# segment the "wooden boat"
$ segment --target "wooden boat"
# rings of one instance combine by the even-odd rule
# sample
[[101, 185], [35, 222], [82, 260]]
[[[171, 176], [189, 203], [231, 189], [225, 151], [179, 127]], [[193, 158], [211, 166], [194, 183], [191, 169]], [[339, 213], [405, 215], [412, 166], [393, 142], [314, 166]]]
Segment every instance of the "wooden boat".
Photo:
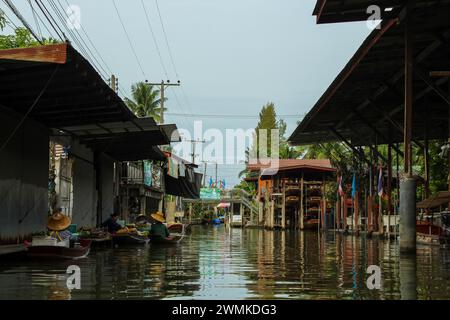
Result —
[[168, 238], [165, 238], [158, 235], [151, 235], [149, 236], [150, 242], [151, 244], [166, 245], [175, 245], [181, 242], [184, 237], [184, 235], [174, 235]]
[[112, 235], [112, 240], [114, 245], [144, 245], [148, 243], [149, 242], [149, 238], [147, 237], [132, 233], [125, 233], [123, 234], [116, 234]]
[[184, 228], [185, 230], [185, 225], [184, 225], [180, 223], [174, 223], [176, 224], [169, 225], [168, 228], [169, 232], [172, 233], [183, 233]]
[[447, 241], [446, 240], [444, 229], [440, 226], [434, 225], [430, 222], [424, 221], [417, 221], [416, 225], [417, 243], [421, 244], [432, 245], [445, 245]]
[[32, 257], [46, 258], [63, 259], [71, 259], [75, 260], [80, 259], [87, 257], [90, 251], [92, 241], [86, 240], [80, 240], [78, 244], [77, 242], [74, 247], [61, 246], [47, 245], [29, 245], [27, 248], [27, 256]]
[[307, 230], [317, 230], [319, 225], [319, 219], [308, 219], [310, 220], [305, 220], [304, 225], [304, 229]]

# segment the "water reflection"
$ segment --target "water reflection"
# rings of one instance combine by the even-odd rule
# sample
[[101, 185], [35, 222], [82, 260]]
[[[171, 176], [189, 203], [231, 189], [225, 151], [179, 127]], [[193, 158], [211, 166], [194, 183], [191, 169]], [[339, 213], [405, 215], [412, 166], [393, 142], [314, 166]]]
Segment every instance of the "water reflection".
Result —
[[[71, 262], [45, 262], [33, 260], [0, 260], [0, 299], [228, 299], [449, 299], [450, 267], [447, 251], [432, 247], [420, 247], [416, 256], [400, 256], [397, 242], [348, 236], [333, 233], [319, 234], [311, 232], [272, 231], [199, 226], [194, 228], [192, 233], [180, 246], [126, 247], [93, 251], [87, 259], [75, 262], [82, 270], [82, 290], [68, 291], [65, 285], [68, 274], [64, 273]], [[370, 290], [366, 287], [367, 269], [369, 265], [379, 265], [382, 271], [382, 290]]]

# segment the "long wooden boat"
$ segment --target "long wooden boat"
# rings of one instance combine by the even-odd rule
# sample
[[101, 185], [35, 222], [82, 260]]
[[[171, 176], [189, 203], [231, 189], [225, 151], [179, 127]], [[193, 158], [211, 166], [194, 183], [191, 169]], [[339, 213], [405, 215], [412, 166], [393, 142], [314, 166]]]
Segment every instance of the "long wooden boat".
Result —
[[304, 221], [304, 229], [307, 230], [317, 230], [319, 225], [319, 219], [309, 219]]
[[27, 256], [31, 257], [61, 259], [71, 259], [75, 260], [84, 258], [88, 256], [90, 251], [92, 241], [86, 240], [80, 240], [73, 248], [69, 247], [60, 246], [42, 245], [37, 245], [35, 246], [31, 245], [27, 247]]
[[426, 221], [417, 221], [416, 226], [417, 243], [421, 244], [432, 245], [443, 245], [447, 244], [448, 240], [445, 236], [444, 230], [442, 227], [438, 226]]
[[116, 234], [112, 235], [112, 240], [114, 245], [144, 245], [148, 243], [149, 242], [149, 238], [145, 236], [143, 236], [136, 234], [129, 233], [127, 234]]

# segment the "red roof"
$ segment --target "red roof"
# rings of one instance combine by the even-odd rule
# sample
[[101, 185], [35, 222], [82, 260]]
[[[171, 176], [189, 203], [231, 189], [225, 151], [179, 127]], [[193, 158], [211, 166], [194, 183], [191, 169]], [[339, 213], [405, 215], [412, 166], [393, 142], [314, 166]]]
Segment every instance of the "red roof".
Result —
[[[320, 171], [337, 171], [332, 165], [329, 159], [280, 159], [278, 165], [278, 171], [283, 171], [299, 169], [310, 169]], [[260, 171], [263, 169], [269, 168], [271, 164], [266, 164], [267, 161], [261, 161], [264, 163], [249, 163], [246, 168], [251, 171]], [[272, 165], [276, 165], [276, 163], [272, 162]]]

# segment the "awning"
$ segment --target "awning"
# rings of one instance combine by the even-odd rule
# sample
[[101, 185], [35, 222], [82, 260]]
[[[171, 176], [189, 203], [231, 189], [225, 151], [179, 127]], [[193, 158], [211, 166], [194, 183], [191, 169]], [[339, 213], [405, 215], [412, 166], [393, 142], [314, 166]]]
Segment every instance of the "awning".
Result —
[[418, 209], [431, 209], [438, 208], [441, 206], [447, 206], [450, 202], [450, 191], [442, 191], [418, 203], [417, 206]]
[[188, 199], [200, 199], [200, 191], [203, 175], [194, 171], [186, 170], [186, 177], [182, 177], [174, 178], [165, 173], [165, 187], [166, 193], [171, 195], [178, 196]]
[[[118, 161], [133, 161], [147, 159], [164, 161], [165, 157], [164, 153], [155, 146], [162, 145], [167, 145], [173, 142], [167, 134], [169, 132], [177, 132], [176, 125], [169, 125], [161, 126], [157, 125], [153, 118], [138, 118], [130, 121], [85, 125], [66, 127], [59, 128], [63, 133], [67, 133], [78, 138], [81, 143], [97, 151], [102, 151]], [[167, 131], [168, 127], [172, 131]], [[176, 138], [176, 134], [171, 135]]]
[[[404, 69], [404, 25], [395, 20], [383, 21], [381, 29], [375, 29], [365, 41], [345, 67], [302, 121], [289, 139], [291, 145], [302, 145], [334, 141], [349, 141], [355, 146], [378, 145], [403, 141]], [[425, 6], [419, 10], [414, 10], [414, 36], [415, 70], [413, 88], [414, 95], [413, 100], [414, 117], [413, 122], [413, 140], [423, 140], [426, 131], [429, 139], [445, 139], [449, 137], [448, 111], [450, 101], [448, 95], [448, 78], [432, 78], [429, 72], [450, 70], [448, 44], [450, 37], [450, 1], [440, 1], [440, 6]]]

